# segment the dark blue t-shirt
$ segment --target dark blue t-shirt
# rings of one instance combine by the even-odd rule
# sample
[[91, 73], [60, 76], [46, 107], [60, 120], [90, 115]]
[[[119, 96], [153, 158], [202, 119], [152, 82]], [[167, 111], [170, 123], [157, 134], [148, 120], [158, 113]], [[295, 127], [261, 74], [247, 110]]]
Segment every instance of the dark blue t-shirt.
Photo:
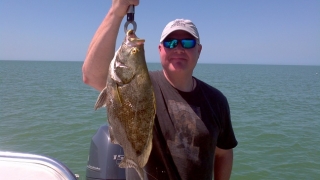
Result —
[[[190, 92], [182, 92], [172, 86], [166, 79], [162, 71], [155, 71], [150, 73], [156, 98], [156, 114], [155, 123], [153, 131], [153, 147], [147, 164], [144, 169], [146, 178], [150, 180], [155, 179], [191, 179], [199, 179], [203, 180], [208, 179], [212, 180], [212, 175], [214, 159], [214, 154], [216, 146], [222, 149], [229, 149], [234, 148], [237, 144], [231, 122], [229, 106], [226, 98], [220, 91], [205, 83], [195, 78], [197, 84], [194, 90]], [[134, 169], [127, 169], [128, 179], [139, 179]]]

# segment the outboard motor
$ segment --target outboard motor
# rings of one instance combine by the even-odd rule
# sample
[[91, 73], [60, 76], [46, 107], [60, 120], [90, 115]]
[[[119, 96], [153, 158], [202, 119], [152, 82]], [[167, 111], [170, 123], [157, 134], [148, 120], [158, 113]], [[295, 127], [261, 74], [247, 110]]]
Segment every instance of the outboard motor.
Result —
[[89, 180], [126, 180], [126, 168], [119, 168], [118, 164], [119, 164], [124, 157], [124, 153], [122, 147], [117, 144], [113, 144], [110, 139], [109, 129], [108, 125], [102, 125], [98, 130], [94, 136], [92, 137], [90, 149], [87, 166], [86, 171], [86, 179]]

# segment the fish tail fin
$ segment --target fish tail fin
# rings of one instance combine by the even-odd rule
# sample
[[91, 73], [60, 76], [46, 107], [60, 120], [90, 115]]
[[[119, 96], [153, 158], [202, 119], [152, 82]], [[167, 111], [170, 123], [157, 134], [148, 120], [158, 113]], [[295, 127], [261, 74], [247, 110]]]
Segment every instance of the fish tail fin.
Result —
[[143, 169], [137, 165], [134, 161], [125, 157], [124, 158], [120, 163], [119, 166], [121, 168], [134, 168], [138, 174], [141, 180], [145, 179], [144, 178], [144, 176]]
[[96, 110], [101, 107], [106, 106], [107, 91], [106, 86], [101, 92], [99, 95], [95, 105], [94, 108]]

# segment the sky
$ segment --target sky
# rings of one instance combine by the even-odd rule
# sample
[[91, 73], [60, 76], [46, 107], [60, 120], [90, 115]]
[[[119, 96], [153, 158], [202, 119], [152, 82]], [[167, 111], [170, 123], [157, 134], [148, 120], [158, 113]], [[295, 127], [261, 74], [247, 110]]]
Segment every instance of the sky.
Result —
[[[226, 1], [210, 0], [140, 0], [140, 5], [135, 7], [135, 20], [137, 24], [137, 36], [146, 40], [145, 44], [146, 62], [159, 62], [158, 46], [161, 33], [166, 24], [170, 21], [180, 18], [193, 20], [198, 29], [202, 46], [202, 51], [198, 63], [237, 64], [265, 64], [298, 65], [320, 65], [320, 0], [230, 0]], [[57, 61], [84, 61], [91, 39], [111, 6], [111, 0], [0, 0], [0, 60], [34, 60]], [[126, 20], [125, 16], [117, 38], [117, 48], [123, 40], [125, 34], [123, 26]]]

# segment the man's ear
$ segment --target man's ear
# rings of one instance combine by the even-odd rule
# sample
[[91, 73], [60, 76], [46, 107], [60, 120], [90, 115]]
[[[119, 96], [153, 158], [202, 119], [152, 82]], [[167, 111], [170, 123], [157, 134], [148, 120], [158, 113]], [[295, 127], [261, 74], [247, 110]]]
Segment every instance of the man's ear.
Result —
[[158, 46], [158, 48], [159, 54], [162, 50], [162, 47], [160, 43]]
[[198, 57], [199, 59], [202, 49], [202, 45], [200, 44], [198, 44]]

